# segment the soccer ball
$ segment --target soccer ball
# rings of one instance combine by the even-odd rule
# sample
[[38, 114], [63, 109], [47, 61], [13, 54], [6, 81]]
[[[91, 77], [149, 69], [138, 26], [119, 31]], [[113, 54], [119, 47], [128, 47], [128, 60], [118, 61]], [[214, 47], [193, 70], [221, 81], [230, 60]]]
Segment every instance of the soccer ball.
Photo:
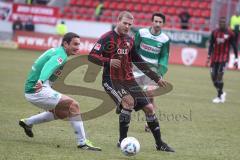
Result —
[[126, 138], [122, 140], [121, 145], [120, 145], [122, 153], [127, 156], [133, 156], [137, 154], [140, 150], [140, 144], [138, 140], [136, 138], [132, 137], [126, 137]]

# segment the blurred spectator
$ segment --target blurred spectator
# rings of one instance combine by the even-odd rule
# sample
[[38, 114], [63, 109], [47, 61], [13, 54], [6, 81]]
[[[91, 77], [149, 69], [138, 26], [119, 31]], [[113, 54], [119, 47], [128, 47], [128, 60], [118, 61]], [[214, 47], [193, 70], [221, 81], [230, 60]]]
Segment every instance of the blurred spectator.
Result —
[[13, 22], [12, 28], [14, 32], [18, 30], [23, 30], [23, 25], [21, 19], [18, 17], [16, 21]]
[[66, 33], [68, 32], [67, 26], [66, 25], [64, 21], [62, 19], [61, 23], [57, 24], [56, 28], [57, 34], [62, 36]]
[[33, 0], [25, 0], [25, 3], [29, 5], [33, 4]]
[[29, 18], [27, 22], [25, 24], [25, 30], [28, 31], [34, 31], [35, 29], [34, 23], [33, 22], [31, 18]]
[[50, 0], [35, 0], [35, 3], [38, 4], [43, 5], [47, 5], [49, 1]]
[[99, 4], [96, 6], [95, 13], [95, 17], [98, 22], [100, 19], [101, 14], [102, 16], [103, 10], [103, 6], [104, 8], [103, 1], [104, 0], [99, 0]]
[[182, 10], [182, 11], [179, 15], [181, 26], [182, 29], [188, 29], [189, 27], [189, 20], [191, 17], [187, 10]]
[[235, 35], [235, 40], [237, 47], [238, 45], [238, 39], [240, 28], [240, 11], [238, 10], [237, 9], [236, 14], [233, 15], [230, 20], [230, 26], [233, 31], [234, 31]]

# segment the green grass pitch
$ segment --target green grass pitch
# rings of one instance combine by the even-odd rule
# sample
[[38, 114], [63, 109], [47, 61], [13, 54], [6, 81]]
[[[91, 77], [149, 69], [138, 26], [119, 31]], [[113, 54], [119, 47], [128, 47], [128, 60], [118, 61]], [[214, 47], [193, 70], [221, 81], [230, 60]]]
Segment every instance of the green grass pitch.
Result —
[[[36, 52], [25, 50], [16, 50], [0, 49], [0, 95], [0, 160], [107, 160], [125, 160], [129, 159], [138, 160], [219, 160], [236, 160], [240, 159], [240, 94], [240, 73], [236, 71], [227, 71], [224, 78], [224, 89], [227, 93], [227, 98], [226, 103], [217, 105], [210, 103], [216, 92], [210, 80], [209, 70], [206, 68], [188, 67], [177, 65], [170, 65], [169, 70], [165, 78], [173, 84], [174, 88], [170, 93], [156, 98], [156, 102], [158, 106], [157, 114], [159, 117], [163, 139], [171, 146], [176, 149], [176, 153], [167, 153], [155, 151], [154, 142], [152, 135], [144, 132], [144, 117], [142, 113], [133, 113], [131, 125], [130, 124], [129, 136], [134, 136], [140, 141], [141, 147], [140, 153], [134, 157], [125, 157], [116, 146], [118, 135], [118, 118], [114, 111], [110, 112], [103, 116], [84, 122], [86, 132], [90, 140], [103, 149], [102, 152], [83, 151], [76, 148], [75, 136], [69, 122], [60, 120], [35, 126], [33, 130], [36, 137], [32, 138], [26, 137], [22, 129], [18, 125], [18, 120], [40, 112], [41, 110], [33, 106], [24, 99], [23, 92], [24, 82], [28, 72], [35, 58], [39, 56], [41, 52]], [[86, 84], [82, 82], [81, 75], [85, 72], [85, 68], [81, 67], [73, 71], [66, 81], [71, 84], [79, 86], [83, 85], [101, 90], [101, 76], [98, 77], [96, 83], [92, 84]], [[94, 108], [99, 104], [99, 100], [75, 95], [70, 95], [77, 99], [80, 104], [82, 113]]]

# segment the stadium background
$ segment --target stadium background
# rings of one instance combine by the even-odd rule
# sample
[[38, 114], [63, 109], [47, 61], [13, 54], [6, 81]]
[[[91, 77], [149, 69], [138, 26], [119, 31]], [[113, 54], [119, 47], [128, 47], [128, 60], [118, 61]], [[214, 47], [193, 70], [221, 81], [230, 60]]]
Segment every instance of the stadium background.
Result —
[[[210, 103], [216, 92], [211, 83], [208, 69], [205, 66], [210, 31], [217, 27], [219, 16], [226, 16], [228, 21], [239, 7], [239, 0], [135, 0], [105, 0], [103, 14], [97, 22], [94, 15], [98, 0], [51, 0], [45, 5], [26, 5], [24, 0], [0, 0], [0, 13], [6, 16], [0, 20], [0, 53], [1, 95], [0, 106], [1, 110], [0, 117], [0, 159], [67, 159], [126, 159], [115, 146], [117, 135], [117, 119], [113, 112], [85, 123], [86, 130], [90, 137], [105, 150], [98, 154], [76, 150], [74, 142], [74, 135], [67, 123], [57, 122], [41, 125], [33, 128], [37, 135], [33, 140], [27, 138], [17, 126], [18, 119], [41, 111], [24, 101], [23, 92], [23, 84], [29, 69], [34, 59], [45, 49], [59, 45], [61, 37], [56, 34], [56, 24], [64, 18], [69, 31], [76, 32], [81, 36], [80, 54], [87, 54], [94, 44], [99, 36], [114, 27], [116, 16], [121, 10], [130, 10], [134, 15], [136, 20], [133, 31], [138, 28], [150, 25], [150, 19], [152, 12], [161, 10], [168, 17], [164, 29], [171, 39], [170, 67], [166, 77], [174, 86], [174, 90], [167, 95], [157, 98], [157, 102], [160, 106], [158, 112], [161, 123], [164, 137], [177, 150], [176, 154], [170, 155], [154, 151], [151, 136], [143, 132], [144, 118], [143, 114], [134, 113], [133, 120], [129, 134], [138, 138], [142, 146], [142, 150], [136, 159], [192, 159], [207, 159], [211, 160], [240, 159], [238, 152], [240, 141], [239, 119], [240, 109], [239, 93], [240, 87], [239, 82], [240, 76], [238, 70], [227, 71], [225, 79], [228, 96], [226, 104], [214, 105]], [[75, 69], [66, 81], [67, 83], [102, 90], [99, 75], [95, 83], [85, 83], [81, 74], [86, 72], [86, 67]], [[18, 17], [25, 21], [30, 17], [35, 17], [35, 32], [18, 31], [12, 32], [12, 21]], [[93, 109], [101, 102], [97, 99], [75, 95], [71, 95], [79, 101], [83, 112]], [[180, 9], [188, 9], [191, 17], [188, 30], [181, 30], [178, 16]], [[229, 68], [233, 67], [233, 55], [231, 55]], [[62, 146], [57, 149], [57, 145]]]

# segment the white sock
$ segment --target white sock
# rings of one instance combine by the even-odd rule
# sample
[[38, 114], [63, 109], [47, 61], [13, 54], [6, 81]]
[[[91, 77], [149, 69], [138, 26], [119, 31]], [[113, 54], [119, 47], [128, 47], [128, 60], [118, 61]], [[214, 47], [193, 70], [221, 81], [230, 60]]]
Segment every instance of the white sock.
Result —
[[84, 145], [86, 140], [85, 129], [84, 131], [83, 120], [82, 122], [81, 118], [79, 118], [80, 115], [76, 117], [70, 117], [69, 119], [71, 124], [74, 129], [76, 135], [77, 141], [77, 145]]
[[42, 112], [42, 113], [32, 116], [24, 120], [27, 120], [24, 122], [28, 125], [32, 125], [41, 123], [48, 122], [54, 120], [54, 116], [52, 112]]

